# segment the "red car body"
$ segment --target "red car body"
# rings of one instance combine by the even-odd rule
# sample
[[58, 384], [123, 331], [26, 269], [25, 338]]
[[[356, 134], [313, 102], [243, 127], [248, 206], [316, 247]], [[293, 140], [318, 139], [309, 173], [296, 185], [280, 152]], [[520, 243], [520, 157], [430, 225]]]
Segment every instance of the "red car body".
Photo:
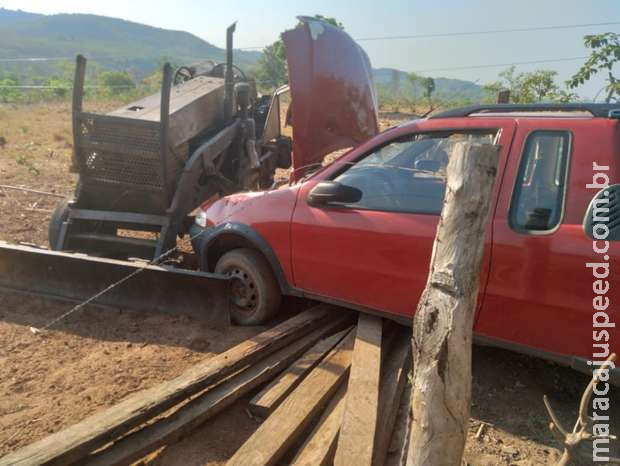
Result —
[[[291, 74], [294, 161], [297, 171], [321, 160], [327, 152], [367, 140], [305, 180], [293, 175], [290, 185], [273, 190], [232, 195], [203, 206], [206, 228], [195, 225], [191, 233], [204, 270], [213, 270], [218, 259], [230, 249], [251, 247], [260, 251], [268, 261], [283, 294], [307, 297], [410, 322], [425, 284], [443, 196], [438, 166], [445, 162], [442, 148], [454, 138], [479, 138], [502, 146], [486, 235], [474, 331], [479, 341], [585, 368], [585, 362], [605, 349], [620, 352], [620, 326], [610, 325], [620, 320], [620, 243], [610, 241], [604, 257], [610, 270], [605, 297], [601, 297], [588, 263], [601, 263], [604, 255], [593, 250], [604, 246], [585, 232], [584, 216], [598, 190], [589, 188], [598, 167], [604, 167], [610, 184], [620, 183], [620, 130], [617, 118], [608, 115], [612, 108], [585, 105], [475, 108], [463, 109], [434, 118], [414, 121], [373, 136], [377, 130], [376, 106], [368, 58], [343, 31], [305, 19], [301, 27], [284, 35]], [[365, 163], [380, 187], [384, 170], [399, 169], [398, 177], [409, 172], [422, 188], [414, 195], [424, 208], [402, 208], [408, 198], [396, 200], [382, 192], [376, 198], [398, 206], [392, 210], [357, 204], [316, 206], [308, 201], [309, 193], [322, 182], [341, 178], [374, 157], [399, 157], [397, 147], [405, 147], [403, 153], [432, 143], [432, 159], [416, 155], [415, 163], [407, 168]], [[593, 300], [607, 298], [610, 323], [604, 333], [593, 327]], [[620, 210], [612, 214], [612, 228], [620, 228]]]

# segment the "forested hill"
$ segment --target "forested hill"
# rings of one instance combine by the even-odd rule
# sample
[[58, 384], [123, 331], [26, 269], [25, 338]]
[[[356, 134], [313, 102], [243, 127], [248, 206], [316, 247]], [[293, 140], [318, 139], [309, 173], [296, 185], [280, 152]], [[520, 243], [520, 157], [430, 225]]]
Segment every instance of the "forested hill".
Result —
[[[202, 59], [225, 60], [225, 51], [187, 32], [167, 30], [115, 18], [92, 15], [72, 14], [42, 15], [4, 9], [0, 8], [0, 58], [33, 57], [72, 57], [80, 52], [106, 68], [131, 71], [137, 75], [144, 75], [152, 72], [162, 59], [166, 58], [178, 63], [186, 63]], [[242, 65], [253, 65], [261, 54], [257, 52], [236, 51], [236, 61]], [[5, 62], [0, 66], [11, 66]], [[221, 31], [224, 40], [225, 30]]]
[[[162, 29], [120, 19], [94, 15], [70, 14], [42, 15], [0, 8], [0, 58], [45, 57], [67, 57], [65, 62], [0, 62], [0, 80], [4, 76], [15, 76], [21, 84], [44, 83], [46, 77], [61, 74], [69, 76], [71, 67], [69, 63], [78, 52], [90, 59], [89, 72], [93, 71], [94, 66], [119, 71], [127, 71], [137, 81], [152, 73], [159, 67], [164, 59], [178, 65], [206, 59], [225, 61], [225, 51], [187, 32]], [[435, 78], [437, 96], [457, 96], [477, 100], [482, 94], [481, 87], [471, 82], [444, 78]], [[235, 51], [235, 62], [247, 69], [256, 63], [262, 53], [254, 51]], [[394, 74], [394, 69], [374, 69], [374, 75], [377, 85], [389, 91]], [[418, 84], [414, 90], [405, 72], [399, 71], [402, 92], [422, 95], [422, 90]], [[226, 30], [221, 30], [223, 43]]]

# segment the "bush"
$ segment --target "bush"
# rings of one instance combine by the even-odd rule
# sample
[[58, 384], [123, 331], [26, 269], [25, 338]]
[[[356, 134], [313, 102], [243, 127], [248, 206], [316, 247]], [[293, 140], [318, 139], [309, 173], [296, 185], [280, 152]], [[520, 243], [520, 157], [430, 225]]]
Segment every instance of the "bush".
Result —
[[116, 95], [135, 90], [135, 84], [129, 74], [125, 72], [106, 71], [100, 74], [99, 81], [100, 85], [103, 86], [103, 91], [109, 95]]
[[0, 79], [0, 101], [5, 102], [13, 102], [19, 99], [21, 95], [20, 89], [12, 89], [11, 87], [20, 85], [19, 84], [18, 80], [14, 78], [7, 78], [3, 79]]
[[51, 87], [50, 94], [54, 97], [63, 98], [68, 96], [72, 87], [72, 81], [68, 79], [60, 78], [56, 77], [52, 77], [47, 81], [46, 85]]

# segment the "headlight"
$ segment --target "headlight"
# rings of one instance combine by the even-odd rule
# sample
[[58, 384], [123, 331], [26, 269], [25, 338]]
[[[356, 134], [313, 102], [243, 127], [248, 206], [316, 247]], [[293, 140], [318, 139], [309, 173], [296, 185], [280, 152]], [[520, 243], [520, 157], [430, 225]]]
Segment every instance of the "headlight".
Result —
[[195, 217], [195, 223], [203, 228], [207, 228], [208, 223], [207, 215], [205, 211], [201, 209], [199, 209], [199, 210]]

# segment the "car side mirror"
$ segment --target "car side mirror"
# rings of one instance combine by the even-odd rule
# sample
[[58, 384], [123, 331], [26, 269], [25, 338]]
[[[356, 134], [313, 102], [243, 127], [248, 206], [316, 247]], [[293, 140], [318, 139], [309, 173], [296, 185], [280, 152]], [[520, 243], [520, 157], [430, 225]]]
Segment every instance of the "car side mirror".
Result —
[[584, 220], [584, 231], [590, 238], [595, 239], [614, 241], [620, 241], [620, 184], [614, 184], [600, 190], [592, 200], [587, 210]]
[[355, 187], [349, 186], [333, 181], [324, 181], [317, 184], [309, 193], [307, 197], [307, 201], [310, 206], [317, 207], [323, 206], [332, 203], [352, 203], [359, 202], [362, 198], [362, 191]]

